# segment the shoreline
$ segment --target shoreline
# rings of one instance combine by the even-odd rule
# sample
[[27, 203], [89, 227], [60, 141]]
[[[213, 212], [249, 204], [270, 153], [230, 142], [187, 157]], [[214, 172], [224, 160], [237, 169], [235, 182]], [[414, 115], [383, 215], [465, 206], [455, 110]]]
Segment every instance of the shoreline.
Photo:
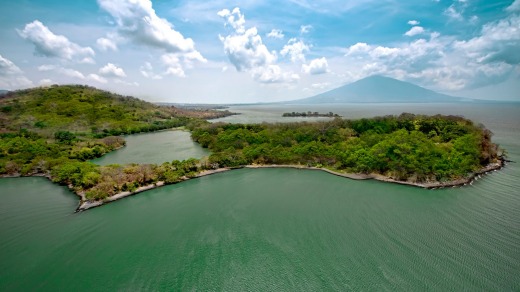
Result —
[[[504, 158], [500, 158], [498, 162], [489, 164], [477, 171], [473, 172], [470, 176], [456, 180], [444, 182], [437, 181], [420, 183], [408, 181], [401, 181], [379, 174], [367, 174], [345, 173], [335, 171], [325, 168], [305, 166], [303, 165], [259, 165], [255, 164], [236, 167], [231, 168], [229, 167], [203, 171], [198, 173], [192, 177], [182, 177], [180, 181], [175, 183], [167, 184], [163, 181], [159, 181], [153, 184], [142, 186], [131, 192], [129, 191], [121, 192], [100, 201], [91, 201], [86, 198], [84, 192], [76, 192], [71, 185], [67, 185], [68, 189], [80, 198], [79, 205], [74, 212], [80, 212], [97, 207], [102, 206], [129, 196], [164, 186], [180, 183], [188, 180], [225, 172], [237, 169], [242, 169], [246, 168], [250, 169], [271, 168], [290, 168], [295, 169], [323, 171], [333, 175], [356, 180], [369, 180], [371, 179], [379, 181], [429, 189], [439, 189], [451, 187], [458, 187], [470, 185], [483, 175], [502, 169], [508, 161]], [[45, 177], [53, 182], [51, 176], [47, 174], [36, 173], [25, 176], [20, 174], [8, 175], [1, 175], [0, 178], [33, 177]]]
[[[456, 180], [444, 182], [435, 182], [417, 183], [405, 181], [400, 181], [378, 174], [367, 174], [345, 173], [337, 172], [326, 168], [312, 167], [300, 165], [248, 165], [232, 168], [229, 167], [203, 171], [192, 177], [183, 177], [182, 180], [173, 184], [181, 183], [188, 180], [225, 172], [237, 169], [242, 169], [246, 168], [250, 169], [271, 168], [288, 168], [306, 170], [310, 170], [323, 171], [333, 175], [356, 180], [369, 180], [371, 179], [379, 181], [429, 189], [439, 189], [451, 187], [463, 186], [474, 183], [473, 181], [490, 172], [498, 170], [504, 167], [506, 160], [502, 158], [496, 163], [492, 163], [473, 173], [468, 177]], [[167, 185], [162, 180], [157, 183], [141, 187], [132, 192], [123, 192], [107, 198], [102, 201], [89, 201], [82, 195], [77, 194], [82, 198], [76, 212], [84, 211], [96, 207], [104, 205], [135, 194]]]

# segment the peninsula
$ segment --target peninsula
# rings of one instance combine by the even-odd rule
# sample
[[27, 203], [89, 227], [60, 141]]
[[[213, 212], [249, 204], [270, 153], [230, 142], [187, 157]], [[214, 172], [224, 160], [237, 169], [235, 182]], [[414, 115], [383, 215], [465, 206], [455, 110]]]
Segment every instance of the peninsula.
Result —
[[[428, 188], [464, 185], [480, 174], [501, 168], [504, 163], [503, 151], [491, 141], [492, 133], [483, 126], [461, 117], [440, 115], [428, 116], [405, 113], [398, 116], [388, 116], [366, 119], [350, 120], [337, 117], [331, 120], [315, 122], [261, 124], [246, 124], [210, 123], [205, 120], [223, 114], [219, 111], [194, 111], [167, 106], [157, 106], [132, 97], [125, 97], [84, 86], [52, 86], [8, 93], [0, 99], [0, 176], [45, 176], [57, 183], [66, 185], [82, 198], [78, 210], [84, 210], [159, 186], [181, 182], [189, 179], [239, 168], [286, 167], [327, 171], [332, 174], [355, 179], [373, 179]], [[161, 130], [175, 127], [182, 127], [191, 131], [193, 140], [212, 151], [208, 158], [166, 162], [159, 164], [96, 165], [88, 161], [124, 146], [125, 140], [119, 135]]]

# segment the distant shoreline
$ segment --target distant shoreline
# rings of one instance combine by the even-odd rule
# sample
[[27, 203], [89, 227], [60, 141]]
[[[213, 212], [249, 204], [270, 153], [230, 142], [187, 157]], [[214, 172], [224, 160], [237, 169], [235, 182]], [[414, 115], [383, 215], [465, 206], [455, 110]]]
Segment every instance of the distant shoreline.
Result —
[[[205, 170], [192, 177], [183, 177], [181, 181], [173, 184], [181, 183], [188, 180], [225, 172], [237, 169], [242, 169], [246, 168], [250, 169], [271, 168], [288, 168], [306, 170], [314, 170], [323, 171], [333, 175], [356, 180], [367, 180], [371, 179], [385, 182], [429, 189], [438, 189], [452, 187], [463, 186], [474, 183], [473, 181], [490, 172], [498, 170], [505, 166], [506, 160], [501, 158], [498, 162], [489, 164], [465, 178], [451, 181], [443, 182], [436, 181], [432, 182], [418, 183], [406, 181], [401, 181], [378, 174], [362, 174], [337, 172], [326, 168], [312, 167], [300, 165], [248, 165], [231, 168], [220, 168], [212, 170]], [[122, 192], [109, 197], [102, 201], [88, 201], [83, 193], [76, 193], [81, 198], [80, 205], [77, 207], [76, 212], [86, 211], [86, 210], [104, 205], [111, 202], [146, 191], [167, 185], [164, 181], [159, 182], [141, 187], [132, 192]]]

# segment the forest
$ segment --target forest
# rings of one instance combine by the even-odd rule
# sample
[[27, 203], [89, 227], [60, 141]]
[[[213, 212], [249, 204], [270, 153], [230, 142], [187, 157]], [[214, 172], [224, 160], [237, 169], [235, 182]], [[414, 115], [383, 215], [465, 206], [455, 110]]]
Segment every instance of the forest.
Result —
[[193, 139], [213, 152], [208, 159], [210, 164], [220, 167], [233, 167], [250, 164], [282, 164], [324, 167], [332, 170], [353, 173], [377, 173], [399, 180], [406, 180], [417, 182], [454, 180], [462, 177], [498, 159], [499, 147], [491, 142], [492, 133], [481, 125], [475, 125], [469, 120], [455, 116], [424, 116], [404, 113], [399, 116], [389, 116], [355, 120], [348, 120], [337, 118], [331, 121], [294, 123], [249, 125], [231, 124], [211, 124], [192, 129]]
[[[131, 97], [125, 97], [85, 86], [72, 85], [30, 89], [9, 93], [0, 97], [0, 176], [20, 176], [43, 175], [58, 183], [66, 185], [89, 200], [100, 200], [121, 192], [133, 191], [140, 187], [160, 182], [168, 184], [179, 182], [198, 175], [203, 171], [224, 168], [237, 168], [249, 165], [282, 165], [311, 166], [346, 173], [380, 174], [398, 180], [413, 182], [443, 182], [465, 177], [487, 165], [498, 160], [503, 151], [491, 141], [492, 133], [483, 126], [458, 116], [427, 116], [404, 113], [400, 115], [350, 120], [337, 117], [328, 121], [266, 124], [244, 124], [210, 123], [204, 119], [221, 116], [222, 111], [195, 111], [167, 106], [159, 106]], [[88, 161], [124, 146], [126, 140], [120, 135], [161, 130], [183, 126], [191, 131], [193, 140], [212, 152], [207, 158], [165, 162], [161, 165], [141, 164], [98, 166]]]

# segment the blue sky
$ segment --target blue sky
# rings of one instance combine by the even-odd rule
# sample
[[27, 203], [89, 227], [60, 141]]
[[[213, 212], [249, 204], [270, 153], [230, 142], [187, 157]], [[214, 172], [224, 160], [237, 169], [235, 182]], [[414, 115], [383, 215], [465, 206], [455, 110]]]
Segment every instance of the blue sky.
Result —
[[1, 1], [0, 37], [0, 89], [14, 89], [53, 84], [85, 84], [154, 101], [205, 103], [241, 103], [289, 100], [307, 97], [376, 74], [383, 75], [410, 82], [448, 94], [486, 99], [520, 100], [520, 0], [489, 1], [465, 0], [434, 0], [412, 1], [403, 0], [325, 1], [296, 0], [284, 1], [247, 1], [85, 0], [68, 1], [48, 0]]

